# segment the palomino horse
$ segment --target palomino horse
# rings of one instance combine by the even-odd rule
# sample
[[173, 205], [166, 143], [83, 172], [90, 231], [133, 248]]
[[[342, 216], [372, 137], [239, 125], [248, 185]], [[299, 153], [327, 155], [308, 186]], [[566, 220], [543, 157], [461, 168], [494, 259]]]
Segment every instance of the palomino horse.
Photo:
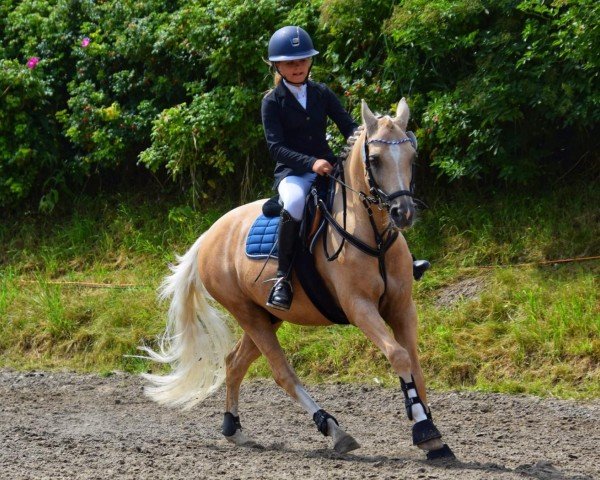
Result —
[[[244, 247], [249, 228], [261, 211], [262, 200], [235, 208], [215, 222], [178, 261], [161, 287], [161, 298], [171, 298], [166, 331], [161, 340], [160, 353], [143, 346], [152, 360], [173, 365], [171, 373], [166, 375], [145, 375], [154, 385], [146, 388], [146, 393], [157, 402], [173, 406], [191, 407], [215, 391], [226, 380], [226, 403], [223, 435], [238, 446], [255, 443], [241, 428], [238, 410], [239, 387], [249, 367], [261, 354], [266, 357], [276, 382], [311, 415], [321, 433], [332, 438], [335, 450], [344, 454], [360, 446], [339, 424], [310, 397], [287, 360], [275, 333], [283, 320], [300, 325], [327, 326], [332, 324], [311, 302], [294, 276], [292, 283], [295, 293], [292, 307], [287, 313], [264, 306], [270, 285], [256, 280], [264, 263], [245, 256]], [[323, 246], [319, 241], [315, 251], [316, 266], [330, 292], [353, 326], [358, 328], [384, 353], [401, 382], [408, 418], [413, 421], [413, 443], [427, 452], [428, 458], [454, 456], [433, 424], [427, 402], [425, 384], [417, 353], [417, 316], [412, 297], [412, 258], [405, 240], [398, 231], [411, 225], [415, 215], [410, 187], [416, 143], [405, 134], [410, 111], [404, 98], [398, 105], [395, 118], [374, 116], [363, 100], [362, 107], [363, 130], [344, 164], [345, 185], [338, 183], [331, 213], [352, 238], [376, 250], [382, 246], [373, 246], [373, 238], [394, 238], [378, 258], [366, 254], [349, 241], [342, 248], [336, 261], [327, 262]], [[227, 309], [243, 329], [243, 335], [230, 352], [231, 334], [220, 312], [207, 303], [210, 296]], [[325, 233], [330, 246], [337, 250], [342, 244], [342, 233], [329, 227]], [[266, 277], [274, 277], [277, 262], [269, 261], [264, 273]], [[370, 192], [370, 195], [348, 194], [346, 202], [342, 201], [341, 188], [356, 192]], [[379, 208], [370, 209], [370, 203], [377, 203]], [[347, 209], [344, 222], [344, 203]]]

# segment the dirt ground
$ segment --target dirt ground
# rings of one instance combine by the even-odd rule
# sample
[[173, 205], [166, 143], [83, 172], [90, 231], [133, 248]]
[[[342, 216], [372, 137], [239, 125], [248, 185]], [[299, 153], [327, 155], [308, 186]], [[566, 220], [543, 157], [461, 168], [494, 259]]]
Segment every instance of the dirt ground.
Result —
[[270, 380], [250, 381], [242, 385], [241, 408], [243, 429], [262, 444], [262, 448], [236, 448], [224, 440], [220, 433], [224, 400], [223, 389], [191, 411], [182, 412], [159, 406], [143, 397], [141, 378], [122, 374], [105, 377], [67, 373], [21, 373], [0, 370], [0, 479], [307, 479], [551, 479], [600, 479], [600, 400], [587, 403], [539, 399], [534, 397], [470, 393], [431, 393], [429, 398], [436, 423], [458, 458], [451, 461], [427, 461], [423, 453], [411, 445], [410, 423], [405, 418], [402, 395], [399, 390], [357, 385], [317, 385], [308, 389], [320, 405], [338, 418], [342, 427], [363, 446], [350, 454], [338, 455], [330, 447], [329, 439], [318, 433], [311, 419]]

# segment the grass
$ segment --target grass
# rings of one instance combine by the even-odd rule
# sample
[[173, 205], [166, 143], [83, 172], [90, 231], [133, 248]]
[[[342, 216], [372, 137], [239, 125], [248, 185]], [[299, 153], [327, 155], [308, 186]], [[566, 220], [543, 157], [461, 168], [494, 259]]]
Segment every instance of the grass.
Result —
[[[406, 236], [416, 256], [432, 260], [434, 267], [414, 289], [419, 312], [421, 361], [430, 386], [440, 389], [465, 389], [532, 394], [565, 398], [596, 398], [600, 396], [600, 345], [599, 260], [544, 266], [535, 263], [552, 259], [600, 255], [600, 189], [580, 184], [540, 193], [505, 194], [489, 198], [464, 193], [428, 199], [431, 208], [423, 213], [420, 221]], [[43, 217], [27, 214], [5, 220], [0, 229], [0, 366], [21, 369], [69, 369], [107, 373], [117, 369], [138, 373], [155, 367], [142, 360], [129, 357], [141, 343], [152, 344], [163, 329], [166, 305], [157, 305], [155, 291], [176, 253], [183, 253], [228, 207], [207, 206], [198, 212], [163, 197], [149, 202], [125, 194], [79, 200], [68, 214]], [[305, 381], [356, 381], [389, 385], [398, 385], [383, 355], [354, 327], [305, 328], [284, 324], [278, 334], [292, 364]], [[251, 367], [250, 376], [270, 376], [263, 358]], [[91, 288], [65, 282], [87, 282], [111, 284], [114, 288]]]

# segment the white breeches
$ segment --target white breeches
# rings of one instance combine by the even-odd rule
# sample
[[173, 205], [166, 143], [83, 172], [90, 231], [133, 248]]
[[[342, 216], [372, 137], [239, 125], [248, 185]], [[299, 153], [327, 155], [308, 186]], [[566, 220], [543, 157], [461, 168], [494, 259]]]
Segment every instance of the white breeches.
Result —
[[311, 172], [298, 176], [287, 176], [278, 184], [278, 192], [284, 209], [288, 211], [292, 218], [297, 221], [302, 219], [305, 206], [305, 200], [311, 186], [315, 180], [318, 174]]

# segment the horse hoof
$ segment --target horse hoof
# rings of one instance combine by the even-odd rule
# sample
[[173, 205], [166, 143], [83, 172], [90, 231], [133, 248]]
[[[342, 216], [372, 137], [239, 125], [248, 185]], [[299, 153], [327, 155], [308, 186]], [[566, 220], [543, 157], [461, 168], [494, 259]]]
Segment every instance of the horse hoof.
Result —
[[350, 435], [346, 435], [339, 440], [334, 444], [334, 449], [337, 453], [344, 454], [357, 449], [360, 448], [360, 444]]
[[231, 443], [235, 444], [236, 446], [240, 446], [250, 448], [256, 448], [260, 449], [264, 448], [264, 447], [249, 437], [244, 433], [240, 429], [233, 434], [229, 436], [225, 436], [226, 440]]
[[444, 444], [442, 448], [434, 450], [427, 452], [427, 460], [444, 459], [454, 459], [456, 458], [454, 454], [448, 445]]
[[437, 438], [436, 439], [432, 439], [424, 442], [417, 445], [418, 448], [427, 452], [428, 451], [435, 451], [440, 449], [444, 447], [444, 443], [441, 439]]
[[257, 441], [250, 440], [250, 441], [242, 445], [241, 446], [245, 448], [249, 448], [259, 450], [265, 450], [265, 446], [256, 442]]

